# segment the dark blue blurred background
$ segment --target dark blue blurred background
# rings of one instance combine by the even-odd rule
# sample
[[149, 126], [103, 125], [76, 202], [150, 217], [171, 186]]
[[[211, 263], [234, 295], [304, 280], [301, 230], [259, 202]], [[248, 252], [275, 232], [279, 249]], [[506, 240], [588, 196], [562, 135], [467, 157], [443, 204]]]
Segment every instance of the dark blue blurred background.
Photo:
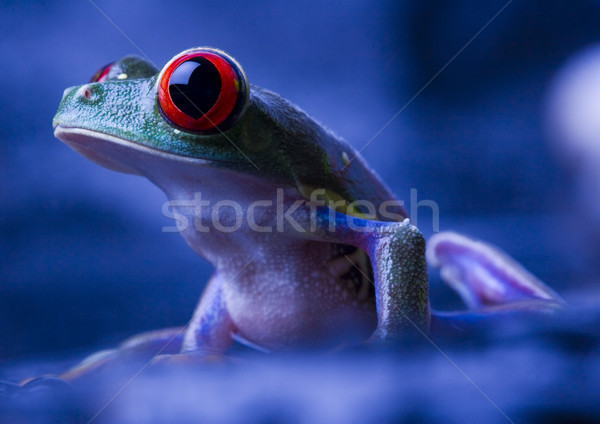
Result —
[[[51, 121], [65, 87], [87, 82], [98, 68], [125, 55], [144, 53], [160, 67], [181, 50], [199, 45], [215, 46], [231, 53], [244, 67], [251, 83], [279, 92], [361, 149], [504, 5], [507, 1], [316, 1], [284, 2], [202, 1], [192, 2], [96, 0], [99, 10], [89, 1], [61, 1], [0, 2], [0, 12], [0, 240], [0, 367], [28, 358], [55, 356], [109, 346], [138, 331], [185, 324], [212, 270], [209, 264], [195, 255], [177, 234], [162, 234], [161, 227], [170, 223], [160, 213], [165, 196], [145, 179], [108, 171], [82, 158], [53, 137]], [[363, 151], [363, 155], [400, 198], [408, 201], [410, 188], [417, 188], [419, 199], [432, 199], [440, 206], [440, 230], [457, 230], [500, 246], [571, 301], [597, 305], [597, 241], [581, 236], [589, 230], [577, 218], [577, 206], [573, 201], [571, 175], [554, 153], [543, 128], [545, 101], [554, 76], [568, 59], [583, 48], [600, 41], [600, 1], [549, 2], [524, 0], [512, 2]], [[432, 271], [432, 300], [438, 308], [457, 308], [461, 304]], [[419, 223], [427, 237], [433, 233], [424, 209]]]

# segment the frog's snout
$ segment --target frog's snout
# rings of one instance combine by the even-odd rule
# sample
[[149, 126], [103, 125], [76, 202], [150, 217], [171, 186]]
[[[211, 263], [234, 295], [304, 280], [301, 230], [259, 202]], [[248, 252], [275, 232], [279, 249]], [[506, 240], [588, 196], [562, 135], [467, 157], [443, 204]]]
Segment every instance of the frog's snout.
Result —
[[58, 110], [53, 120], [53, 129], [78, 116], [77, 112], [73, 113], [75, 109], [79, 110], [83, 104], [93, 104], [101, 98], [101, 90], [98, 86], [99, 84], [89, 83], [79, 86], [70, 87], [64, 90]]
[[64, 90], [62, 96], [59, 108], [56, 114], [53, 118], [52, 123], [53, 128], [56, 129], [57, 126], [60, 125], [60, 118], [62, 117], [63, 113], [64, 106], [67, 101], [65, 100], [78, 88], [76, 87], [69, 87]]
[[70, 97], [74, 101], [92, 101], [98, 98], [100, 92], [98, 84], [88, 83], [83, 85], [79, 86], [70, 87], [64, 90], [61, 101], [61, 103], [67, 102]]
[[72, 86], [74, 87], [69, 87], [64, 90], [62, 96], [61, 103], [65, 101], [66, 98], [74, 92], [78, 87], [76, 86]]
[[97, 93], [92, 84], [84, 84], [78, 88], [76, 93], [74, 94], [77, 98], [77, 100], [92, 101], [97, 97]]

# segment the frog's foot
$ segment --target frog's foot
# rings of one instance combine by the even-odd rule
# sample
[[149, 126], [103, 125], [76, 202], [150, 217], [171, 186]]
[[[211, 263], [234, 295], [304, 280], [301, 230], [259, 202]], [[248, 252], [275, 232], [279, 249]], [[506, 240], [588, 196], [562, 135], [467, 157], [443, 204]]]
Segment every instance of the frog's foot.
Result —
[[476, 310], [514, 309], [545, 310], [559, 308], [567, 305], [562, 298], [550, 288], [505, 253], [490, 245], [479, 241], [475, 241], [453, 232], [443, 232], [432, 236], [427, 247], [427, 259], [432, 266], [439, 267], [442, 279], [458, 293], [469, 309]]
[[0, 399], [12, 397], [19, 393], [22, 389], [22, 386], [18, 384], [6, 381], [0, 381]]
[[19, 384], [5, 381], [0, 381], [0, 399], [5, 398], [25, 397], [37, 394], [39, 393], [60, 394], [68, 393], [72, 388], [70, 383], [62, 379], [49, 376], [44, 376], [25, 380]]
[[200, 366], [223, 363], [229, 359], [222, 353], [214, 351], [199, 351], [194, 353], [161, 354], [153, 358], [151, 362], [151, 365], [156, 367], [167, 366], [171, 368], [180, 366], [187, 369], [190, 366]]
[[183, 342], [184, 332], [182, 328], [167, 328], [143, 333], [132, 337], [126, 340], [116, 349], [104, 350], [93, 354], [82, 361], [81, 363], [60, 376], [61, 379], [71, 382], [73, 382], [102, 371], [112, 364], [128, 361], [147, 361], [158, 355], [178, 353], [181, 350]]

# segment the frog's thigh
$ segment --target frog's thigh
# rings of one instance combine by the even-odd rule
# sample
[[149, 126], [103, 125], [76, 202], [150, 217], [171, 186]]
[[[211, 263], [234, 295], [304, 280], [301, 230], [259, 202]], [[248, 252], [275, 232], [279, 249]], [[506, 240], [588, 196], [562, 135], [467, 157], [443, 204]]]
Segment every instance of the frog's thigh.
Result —
[[235, 332], [235, 327], [228, 311], [225, 299], [223, 281], [218, 274], [215, 274], [208, 284], [191, 320], [189, 325], [186, 330], [181, 353], [191, 353], [210, 352], [223, 353], [229, 348], [233, 341], [231, 334]]
[[444, 281], [456, 290], [470, 309], [479, 309], [502, 305], [517, 304], [533, 301], [532, 305], [547, 303], [561, 305], [565, 303], [555, 292], [529, 272], [513, 259], [503, 252], [488, 244], [470, 239], [461, 235], [450, 232], [444, 232], [434, 235], [430, 240], [427, 247], [427, 258], [430, 264], [440, 268], [441, 276]]

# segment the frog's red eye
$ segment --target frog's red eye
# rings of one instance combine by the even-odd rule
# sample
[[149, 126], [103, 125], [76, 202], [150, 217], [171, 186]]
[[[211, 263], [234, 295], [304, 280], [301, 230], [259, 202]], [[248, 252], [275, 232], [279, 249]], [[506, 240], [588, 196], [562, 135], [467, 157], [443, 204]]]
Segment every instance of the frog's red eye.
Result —
[[160, 108], [165, 117], [177, 126], [189, 131], [204, 133], [209, 133], [226, 130], [236, 122], [244, 111], [248, 98], [248, 83], [245, 75], [241, 67], [233, 58], [218, 50], [207, 48], [199, 48], [186, 51], [172, 60], [163, 71], [159, 81], [158, 96]]
[[89, 82], [91, 83], [98, 82], [104, 82], [107, 78], [110, 71], [114, 64], [114, 62], [111, 63], [106, 65], [98, 70], [92, 77]]

